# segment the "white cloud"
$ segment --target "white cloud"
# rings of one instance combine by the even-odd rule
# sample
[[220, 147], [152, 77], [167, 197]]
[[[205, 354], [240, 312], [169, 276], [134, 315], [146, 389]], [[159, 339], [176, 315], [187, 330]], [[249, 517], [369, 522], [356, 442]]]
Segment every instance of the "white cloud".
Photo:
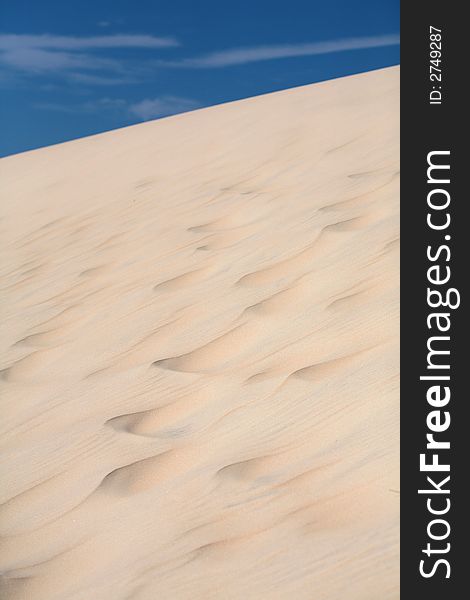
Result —
[[80, 53], [76, 53], [60, 51], [51, 51], [38, 48], [32, 48], [27, 47], [4, 51], [0, 59], [7, 66], [20, 70], [35, 73], [54, 71], [100, 70], [104, 69], [109, 70], [120, 70], [120, 62], [112, 60]]
[[183, 59], [179, 61], [161, 61], [162, 65], [173, 67], [202, 68], [217, 68], [254, 62], [292, 57], [319, 55], [362, 49], [390, 46], [399, 44], [399, 36], [395, 34], [386, 35], [341, 39], [321, 42], [250, 47], [229, 49], [215, 52], [199, 57]]
[[200, 104], [192, 99], [169, 95], [165, 95], [152, 99], [146, 99], [129, 106], [129, 112], [143, 121], [166, 116], [173, 115], [178, 113], [190, 111], [200, 107]]
[[[123, 61], [96, 55], [93, 51], [101, 49], [110, 49], [137, 48], [150, 49], [174, 47], [180, 45], [176, 39], [169, 37], [158, 37], [150, 35], [117, 35], [82, 37], [49, 35], [51, 34], [35, 35], [0, 34], [0, 62], [11, 70], [28, 74], [37, 74], [46, 73], [76, 77], [81, 74], [86, 79], [86, 71], [109, 71], [122, 73], [127, 70]], [[104, 78], [107, 84], [121, 82], [114, 79], [99, 77], [95, 75], [95, 83], [102, 83]], [[89, 83], [93, 83], [93, 77], [89, 77]]]
[[122, 48], [126, 47], [139, 48], [150, 48], [173, 47], [178, 46], [179, 42], [175, 38], [169, 37], [159, 37], [151, 35], [142, 35], [134, 34], [130, 35], [122, 34], [118, 34], [103, 36], [91, 36], [87, 37], [67, 36], [62, 36], [47, 34], [36, 35], [18, 34], [0, 34], [0, 50], [9, 50], [19, 48], [31, 48], [65, 50], [76, 50], [106, 48]]

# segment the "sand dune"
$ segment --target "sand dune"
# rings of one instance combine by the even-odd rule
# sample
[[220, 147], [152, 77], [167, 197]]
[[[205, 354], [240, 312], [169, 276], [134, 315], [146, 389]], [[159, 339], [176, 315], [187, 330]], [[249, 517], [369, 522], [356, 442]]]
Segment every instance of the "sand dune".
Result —
[[398, 68], [391, 68], [201, 110], [7, 158], [1, 161], [2, 301], [4, 320], [2, 339], [2, 503], [0, 512], [2, 591], [10, 600], [288, 600], [385, 600], [398, 598], [398, 78]]

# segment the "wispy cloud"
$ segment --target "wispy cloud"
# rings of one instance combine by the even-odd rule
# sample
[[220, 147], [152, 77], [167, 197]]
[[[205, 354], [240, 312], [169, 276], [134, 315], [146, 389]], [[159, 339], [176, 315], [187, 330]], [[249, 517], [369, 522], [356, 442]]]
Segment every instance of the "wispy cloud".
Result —
[[12, 50], [5, 51], [0, 57], [0, 60], [6, 65], [12, 68], [33, 73], [41, 73], [49, 71], [61, 72], [66, 71], [93, 70], [110, 70], [117, 71], [120, 67], [118, 61], [101, 57], [93, 56], [82, 53], [76, 53], [60, 51], [51, 51], [38, 48], [19, 47]]
[[151, 35], [127, 34], [118, 34], [103, 36], [90, 36], [86, 37], [68, 36], [62, 36], [47, 34], [36, 35], [18, 34], [0, 34], [0, 50], [8, 50], [16, 48], [36, 48], [43, 49], [76, 50], [103, 48], [122, 48], [126, 47], [139, 48], [152, 48], [171, 47], [178, 46], [179, 42], [175, 38], [169, 37], [159, 37]]
[[356, 50], [389, 46], [400, 44], [398, 34], [384, 35], [341, 39], [319, 42], [296, 44], [272, 45], [235, 48], [210, 53], [199, 57], [182, 59], [178, 61], [160, 61], [160, 64], [168, 67], [187, 68], [218, 68], [255, 62], [293, 57], [320, 55]]
[[[161, 37], [144, 34], [122, 34], [89, 36], [85, 37], [44, 34], [39, 35], [19, 34], [0, 34], [0, 63], [12, 77], [23, 76], [48, 75], [53, 78], [89, 85], [105, 86], [129, 83], [144, 79], [155, 72], [155, 66], [168, 68], [213, 69], [269, 60], [318, 55], [395, 45], [399, 43], [399, 36], [395, 34], [351, 38], [299, 44], [259, 45], [261, 46], [231, 48], [212, 52], [198, 57], [191, 57], [175, 60], [164, 60], [149, 56], [149, 52], [181, 46], [179, 41], [173, 37]], [[146, 49], [146, 54], [137, 62], [135, 57], [117, 58], [112, 55], [105, 56], [107, 49]]]
[[[11, 70], [31, 75], [48, 73], [60, 76], [72, 74], [72, 78], [82, 75], [83, 78], [88, 71], [125, 72], [123, 61], [98, 55], [94, 51], [98, 50], [138, 48], [145, 49], [154, 49], [174, 47], [179, 45], [178, 41], [171, 37], [158, 37], [150, 35], [126, 35], [118, 34], [114, 35], [82, 37], [70, 36], [61, 36], [46, 34], [38, 35], [0, 34], [0, 63]], [[111, 79], [95, 76], [95, 83], [111, 83]], [[112, 83], [120, 83], [115, 78]]]
[[129, 112], [143, 121], [161, 117], [173, 115], [178, 113], [190, 111], [201, 107], [200, 103], [192, 99], [176, 96], [165, 95], [151, 99], [145, 99], [129, 106]]

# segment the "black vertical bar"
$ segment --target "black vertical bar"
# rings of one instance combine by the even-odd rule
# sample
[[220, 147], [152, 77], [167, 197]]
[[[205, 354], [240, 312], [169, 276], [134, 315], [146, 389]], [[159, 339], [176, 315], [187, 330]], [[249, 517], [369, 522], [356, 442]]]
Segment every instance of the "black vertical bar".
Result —
[[[468, 521], [464, 511], [470, 508], [467, 481], [470, 435], [467, 407], [470, 399], [463, 382], [465, 371], [470, 369], [470, 355], [464, 324], [470, 257], [467, 241], [470, 237], [467, 218], [470, 196], [464, 185], [468, 169], [465, 164], [468, 154], [463, 141], [469, 134], [468, 109], [464, 111], [465, 89], [469, 88], [466, 46], [469, 38], [463, 3], [429, 0], [425, 2], [401, 2], [401, 221], [402, 236], [401, 269], [401, 599], [459, 599], [468, 595], [466, 579], [470, 569], [467, 541]], [[440, 306], [431, 308], [427, 289], [440, 291], [444, 298], [450, 289], [451, 304], [455, 305], [460, 294], [460, 306], [455, 308]], [[432, 341], [434, 349], [450, 350], [450, 354], [435, 355], [433, 362], [450, 368], [429, 369], [427, 341], [433, 336], [447, 336], [451, 338]], [[441, 395], [448, 386], [451, 396], [447, 404], [430, 404], [427, 394], [431, 386], [439, 386]], [[425, 471], [420, 468], [420, 454], [425, 454], [425, 463], [431, 462], [435, 453], [439, 464], [450, 464], [450, 471]], [[427, 434], [434, 434], [433, 440], [450, 442], [450, 449], [429, 449]], [[433, 169], [427, 177], [428, 160], [443, 165], [450, 165], [450, 169]], [[439, 331], [434, 313], [444, 314], [439, 321], [442, 328], [450, 322], [449, 331]], [[451, 380], [420, 380], [420, 376], [449, 376]], [[418, 493], [418, 489], [433, 490], [437, 486], [449, 493]], [[449, 227], [434, 230], [427, 221], [429, 213], [432, 225], [442, 226], [450, 218]], [[445, 205], [449, 196], [450, 200], [448, 208], [436, 209], [427, 203]], [[447, 283], [432, 283], [429, 278], [442, 280], [450, 273]], [[449, 511], [438, 515], [429, 510], [443, 511], [449, 506]], [[443, 431], [435, 433], [431, 427], [441, 426]], [[430, 302], [440, 304], [435, 293]], [[434, 151], [449, 152], [430, 156]], [[448, 416], [451, 424], [445, 428]], [[439, 269], [427, 270], [437, 265]]]

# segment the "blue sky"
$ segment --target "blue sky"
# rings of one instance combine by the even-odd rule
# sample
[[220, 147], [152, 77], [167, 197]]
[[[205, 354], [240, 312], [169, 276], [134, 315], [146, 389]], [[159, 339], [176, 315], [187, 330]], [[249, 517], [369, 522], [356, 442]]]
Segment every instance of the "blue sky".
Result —
[[0, 10], [0, 156], [7, 155], [201, 107], [397, 64], [399, 60], [399, 0], [191, 0], [83, 0], [79, 2], [16, 0], [2, 3]]

